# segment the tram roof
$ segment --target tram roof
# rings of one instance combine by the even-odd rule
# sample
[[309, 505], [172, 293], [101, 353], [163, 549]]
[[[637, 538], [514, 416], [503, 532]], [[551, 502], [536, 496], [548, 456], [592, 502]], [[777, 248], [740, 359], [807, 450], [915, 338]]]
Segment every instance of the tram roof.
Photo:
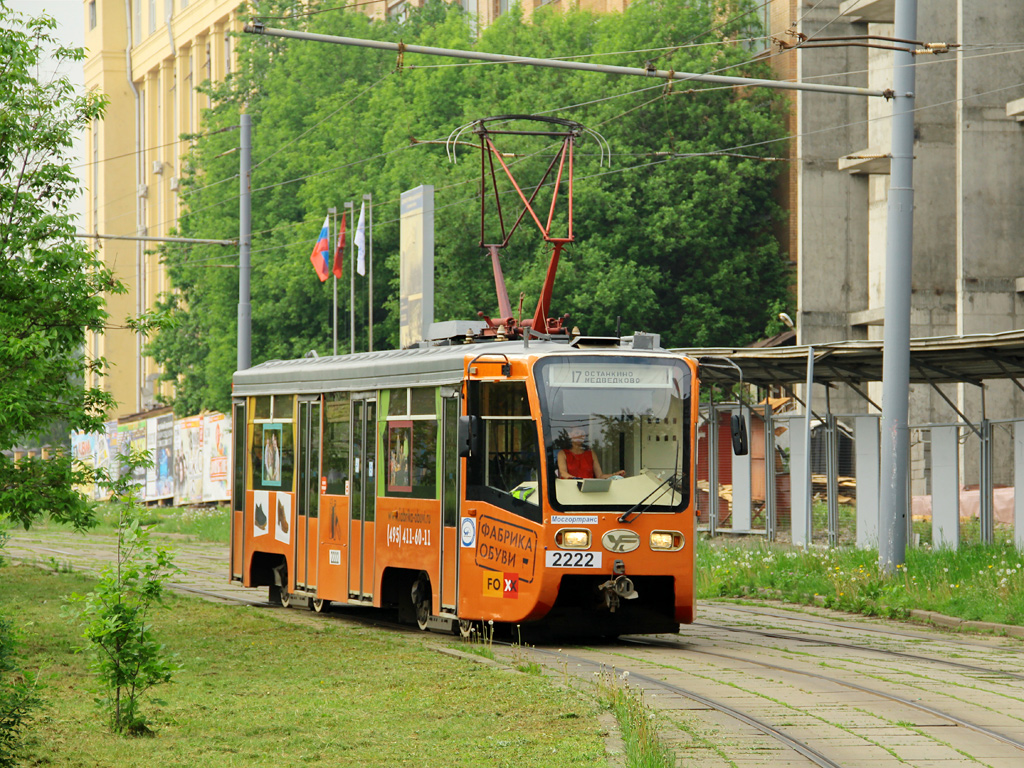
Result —
[[[919, 338], [910, 341], [910, 383], [943, 384], [964, 382], [978, 384], [987, 379], [1024, 378], [1024, 329], [1001, 333]], [[728, 358], [742, 369], [744, 382], [760, 386], [793, 384], [806, 381], [808, 345], [769, 348], [728, 348], [672, 349], [677, 353], [694, 357], [717, 356]], [[819, 383], [862, 383], [882, 380], [883, 344], [882, 340], [854, 340], [828, 343], [814, 344], [814, 382]], [[737, 381], [737, 373], [729, 367], [704, 367], [701, 374], [702, 381], [728, 383]]]
[[286, 360], [271, 360], [245, 370], [235, 372], [233, 376], [233, 395], [244, 396], [280, 393], [311, 394], [338, 389], [355, 391], [377, 389], [381, 387], [434, 386], [459, 382], [463, 375], [466, 358], [484, 354], [512, 356], [562, 354], [593, 354], [621, 352], [671, 354], [669, 350], [658, 348], [651, 350], [635, 350], [628, 347], [590, 347], [576, 348], [565, 343], [531, 340], [527, 349], [522, 341], [494, 342], [388, 350], [335, 356], [309, 357]]

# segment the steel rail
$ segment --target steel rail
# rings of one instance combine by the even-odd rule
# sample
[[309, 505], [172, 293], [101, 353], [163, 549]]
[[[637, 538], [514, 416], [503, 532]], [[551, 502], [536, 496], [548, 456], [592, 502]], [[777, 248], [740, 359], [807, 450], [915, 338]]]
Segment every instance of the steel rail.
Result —
[[[708, 651], [697, 648], [686, 647], [687, 651], [707, 656], [751, 664], [776, 671], [799, 675], [838, 685], [900, 704], [944, 720], [1018, 749], [1024, 751], [1024, 743], [1012, 738], [944, 711], [936, 709], [928, 705], [855, 683], [813, 672], [806, 671], [719, 652]], [[680, 648], [683, 643], [660, 639], [630, 639], [620, 639], [620, 642], [649, 646], [672, 648]]]
[[802, 637], [798, 635], [792, 635], [711, 624], [704, 622], [694, 622], [692, 626], [702, 626], [729, 632], [751, 634], [774, 639], [785, 640], [872, 652], [884, 656], [891, 656], [916, 661], [921, 661], [969, 671], [1013, 679], [1024, 680], [1024, 674], [1012, 672], [938, 658], [898, 651], [877, 648], [818, 637]]
[[[784, 731], [728, 705], [676, 685], [630, 670], [629, 679], [641, 681], [647, 686], [658, 688], [677, 694], [742, 722], [780, 742], [822, 768], [841, 768], [841, 764], [835, 761]], [[551, 656], [576, 662], [580, 666], [587, 665], [595, 668], [599, 671], [607, 666], [587, 659], [562, 652], [533, 647], [529, 649], [531, 653]]]
[[[848, 621], [830, 620], [817, 617], [813, 614], [805, 614], [795, 621], [808, 624], [817, 624], [882, 635], [891, 637], [940, 642], [965, 648], [975, 648], [997, 653], [1010, 653], [1024, 657], [1020, 649], [1007, 646], [995, 646], [965, 639], [961, 636], [938, 638], [924, 631], [900, 631]], [[719, 603], [704, 603], [705, 607], [724, 611], [751, 615], [767, 619], [778, 619], [795, 620], [792, 613], [777, 612], [767, 607], [762, 610]], [[950, 630], [933, 625], [928, 628], [934, 631], [944, 631], [948, 634]]]
[[411, 53], [467, 59], [495, 63], [523, 64], [531, 66], [619, 75], [637, 76], [675, 81], [692, 81], [723, 85], [746, 87], [764, 87], [779, 90], [791, 90], [892, 99], [896, 94], [890, 89], [873, 89], [857, 87], [739, 77], [596, 64], [584, 62], [516, 56], [478, 51], [458, 50], [320, 34], [268, 27], [256, 20], [244, 26], [245, 33], [341, 45], [353, 46], [392, 51], [402, 54]]

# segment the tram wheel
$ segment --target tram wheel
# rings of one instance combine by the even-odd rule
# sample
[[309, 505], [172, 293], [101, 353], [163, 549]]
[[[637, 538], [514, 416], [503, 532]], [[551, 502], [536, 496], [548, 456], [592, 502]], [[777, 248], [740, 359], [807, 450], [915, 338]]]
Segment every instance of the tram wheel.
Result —
[[416, 621], [418, 628], [423, 631], [427, 630], [429, 620], [431, 613], [431, 592], [429, 582], [426, 578], [421, 577], [415, 584], [411, 592], [412, 599], [414, 604]]
[[314, 598], [311, 602], [311, 606], [314, 611], [318, 613], [322, 613], [326, 611], [330, 605], [330, 601], [318, 598]]
[[281, 605], [286, 608], [290, 608], [293, 600], [293, 596], [283, 587], [279, 591]]

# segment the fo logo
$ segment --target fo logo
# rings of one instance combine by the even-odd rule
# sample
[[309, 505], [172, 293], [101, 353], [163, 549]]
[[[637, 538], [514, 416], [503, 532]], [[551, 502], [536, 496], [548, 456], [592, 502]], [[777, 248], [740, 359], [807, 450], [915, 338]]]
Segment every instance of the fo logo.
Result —
[[640, 536], [635, 531], [622, 529], [617, 529], [606, 532], [602, 537], [602, 545], [609, 551], [617, 553], [624, 553], [636, 550], [640, 545]]

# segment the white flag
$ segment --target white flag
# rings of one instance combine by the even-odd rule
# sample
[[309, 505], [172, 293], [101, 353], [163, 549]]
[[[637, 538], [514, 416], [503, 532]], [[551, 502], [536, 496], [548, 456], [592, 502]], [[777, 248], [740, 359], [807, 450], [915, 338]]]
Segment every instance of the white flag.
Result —
[[366, 271], [364, 254], [365, 248], [365, 202], [362, 203], [356, 231], [354, 238], [354, 242], [357, 250], [357, 260], [356, 271], [360, 276], [364, 276]]

